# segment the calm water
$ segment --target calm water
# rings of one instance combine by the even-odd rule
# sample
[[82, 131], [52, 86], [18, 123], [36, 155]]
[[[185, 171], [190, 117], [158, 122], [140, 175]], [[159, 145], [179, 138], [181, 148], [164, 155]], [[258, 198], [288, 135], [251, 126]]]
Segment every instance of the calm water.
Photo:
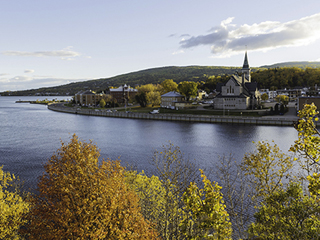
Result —
[[[59, 140], [68, 141], [74, 133], [87, 142], [91, 139], [101, 150], [101, 158], [117, 159], [120, 155], [121, 161], [136, 165], [139, 170], [150, 169], [148, 162], [152, 156], [155, 149], [159, 149], [170, 141], [175, 145], [180, 147], [185, 156], [190, 159], [197, 159], [202, 167], [211, 167], [218, 161], [218, 156], [233, 154], [237, 161], [241, 160], [245, 152], [252, 152], [256, 148], [251, 141], [273, 140], [286, 152], [297, 137], [297, 133], [293, 127], [237, 125], [199, 123], [191, 123], [159, 121], [128, 119], [111, 118], [75, 115], [50, 111], [45, 105], [37, 105], [25, 103], [15, 103], [18, 99], [27, 100], [45, 99], [47, 97], [0, 97], [0, 166], [4, 165], [4, 170], [15, 174], [25, 181], [28, 187], [35, 187], [37, 178], [43, 171], [43, 165], [61, 145]], [[56, 97], [48, 97], [49, 100]], [[57, 99], [68, 99], [61, 97]]]

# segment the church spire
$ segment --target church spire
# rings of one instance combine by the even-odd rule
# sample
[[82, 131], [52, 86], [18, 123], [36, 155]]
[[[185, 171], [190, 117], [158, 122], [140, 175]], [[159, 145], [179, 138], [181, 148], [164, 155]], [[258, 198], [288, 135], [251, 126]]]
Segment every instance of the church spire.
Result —
[[242, 71], [242, 84], [244, 84], [246, 82], [251, 82], [251, 76], [250, 74], [251, 70], [249, 66], [247, 54], [247, 50], [245, 53], [245, 57], [243, 66]]
[[248, 57], [247, 56], [247, 50], [245, 53], [245, 57], [243, 67], [243, 69], [249, 69]]

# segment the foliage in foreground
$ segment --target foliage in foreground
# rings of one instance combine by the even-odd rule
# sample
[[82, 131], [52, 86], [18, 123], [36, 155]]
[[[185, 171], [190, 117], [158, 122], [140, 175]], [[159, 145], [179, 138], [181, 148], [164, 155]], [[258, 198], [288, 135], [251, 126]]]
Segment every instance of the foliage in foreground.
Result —
[[222, 189], [217, 183], [209, 181], [202, 170], [200, 170], [202, 179], [204, 185], [203, 189], [199, 189], [196, 183], [192, 182], [186, 191], [183, 195], [183, 199], [185, 204], [185, 210], [189, 213], [185, 217], [181, 224], [184, 235], [189, 239], [231, 239], [232, 230], [231, 225], [227, 211], [225, 210], [226, 206], [224, 204], [223, 197], [220, 191]]
[[15, 175], [3, 171], [3, 167], [0, 167], [0, 239], [20, 239], [20, 235], [18, 233], [19, 227], [27, 222], [23, 219], [23, 215], [27, 213], [29, 209], [29, 205], [22, 197], [18, 189], [14, 188], [13, 184], [15, 179]]
[[25, 230], [28, 239], [156, 239], [156, 234], [149, 222], [144, 219], [140, 211], [139, 200], [135, 193], [127, 187], [124, 177], [124, 168], [120, 166], [119, 161], [104, 160], [99, 164], [98, 159], [100, 154], [96, 146], [91, 143], [82, 142], [74, 134], [69, 144], [62, 143], [61, 148], [51, 158], [45, 165], [45, 173], [42, 175], [38, 184], [38, 190], [39, 194], [32, 197], [31, 200], [32, 208], [27, 218], [29, 224]]
[[319, 239], [320, 233], [320, 206], [315, 197], [305, 195], [300, 184], [292, 182], [287, 189], [281, 189], [273, 193], [269, 196], [266, 199], [255, 215], [256, 221], [249, 227], [249, 232], [252, 237], [257, 236], [261, 239], [279, 239], [304, 240]]

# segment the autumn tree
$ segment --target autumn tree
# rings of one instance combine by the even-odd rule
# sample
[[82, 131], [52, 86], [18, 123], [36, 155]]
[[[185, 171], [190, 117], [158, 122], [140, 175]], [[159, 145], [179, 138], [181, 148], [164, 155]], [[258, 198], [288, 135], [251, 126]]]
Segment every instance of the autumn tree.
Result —
[[106, 106], [106, 103], [104, 99], [101, 99], [99, 103], [99, 105], [102, 109], [103, 108]]
[[252, 153], [246, 153], [241, 164], [241, 168], [244, 172], [249, 178], [249, 182], [250, 186], [253, 191], [251, 195], [254, 199], [264, 199], [271, 194], [276, 191], [282, 188], [284, 183], [284, 179], [290, 179], [292, 176], [291, 172], [293, 165], [293, 157], [290, 156], [283, 153], [275, 143], [273, 146], [266, 142], [263, 141], [256, 144], [256, 152]]
[[320, 207], [319, 202], [316, 201], [315, 197], [311, 196], [311, 197], [304, 193], [300, 184], [291, 182], [287, 189], [279, 189], [268, 196], [255, 215], [256, 222], [252, 223], [249, 229], [249, 232], [252, 238], [257, 237], [260, 239], [290, 239], [294, 240], [298, 239], [300, 240], [319, 239], [320, 233], [320, 219], [319, 221]]
[[189, 186], [183, 195], [183, 199], [185, 204], [185, 208], [188, 213], [185, 217], [181, 224], [182, 231], [188, 239], [231, 239], [232, 230], [230, 220], [224, 204], [223, 197], [220, 191], [221, 187], [216, 182], [212, 182], [207, 178], [202, 170], [200, 170], [204, 188], [200, 189], [195, 182], [191, 182]]
[[[309, 188], [311, 192], [315, 195], [319, 195], [320, 191], [320, 166], [319, 162], [320, 158], [320, 133], [316, 126], [316, 122], [319, 121], [317, 107], [313, 104], [306, 104], [302, 110], [300, 110], [298, 115], [300, 119], [296, 122], [295, 127], [298, 132], [298, 141], [297, 139], [292, 147], [291, 145], [290, 151], [297, 153], [301, 156], [300, 165], [305, 172], [308, 177], [310, 183]], [[306, 176], [301, 176], [302, 178], [306, 178]]]
[[268, 94], [266, 93], [264, 93], [261, 95], [261, 99], [264, 101], [268, 100], [269, 98]]
[[150, 163], [154, 168], [153, 175], [158, 176], [162, 184], [164, 191], [164, 205], [163, 216], [161, 220], [162, 231], [159, 233], [163, 239], [169, 240], [174, 239], [184, 239], [184, 235], [181, 231], [181, 227], [180, 225], [184, 217], [185, 212], [183, 210], [184, 203], [183, 200], [183, 194], [189, 185], [190, 182], [197, 182], [200, 178], [197, 163], [184, 158], [184, 157], [179, 147], [175, 146], [171, 143], [164, 145], [160, 151], [156, 150]]
[[215, 176], [220, 186], [222, 187], [221, 192], [225, 201], [226, 209], [229, 215], [232, 226], [232, 237], [235, 239], [248, 239], [248, 235], [247, 230], [250, 223], [254, 220], [252, 213], [255, 212], [253, 200], [250, 198], [251, 188], [248, 178], [245, 173], [241, 168], [241, 163], [237, 163], [232, 155], [228, 156], [221, 156], [215, 166]]
[[157, 105], [159, 105], [161, 102], [161, 93], [163, 90], [162, 86], [158, 84], [157, 85], [151, 84], [145, 84], [147, 85], [142, 85], [138, 87], [137, 88], [138, 92], [135, 98], [138, 103], [139, 103], [141, 107], [144, 107], [149, 104], [152, 104], [152, 106]]
[[25, 230], [27, 235], [28, 239], [156, 239], [156, 234], [149, 222], [144, 219], [140, 211], [139, 203], [139, 199], [135, 193], [127, 187], [124, 177], [124, 170], [119, 161], [103, 160], [100, 164], [98, 159], [100, 155], [99, 151], [94, 144], [80, 141], [76, 135], [73, 135], [70, 142], [66, 144], [62, 142], [62, 146], [57, 151], [45, 165], [45, 173], [40, 177], [37, 190], [39, 194], [32, 196], [31, 200], [32, 208], [27, 218], [29, 224]]
[[134, 190], [138, 194], [139, 198], [139, 202], [141, 209], [142, 215], [143, 213], [144, 218], [155, 224], [155, 226], [158, 232], [161, 233], [164, 231], [165, 226], [164, 222], [165, 222], [164, 216], [165, 204], [165, 190], [162, 183], [158, 177], [153, 175], [149, 178], [143, 171], [139, 173], [136, 171], [125, 171], [126, 181], [130, 188]]
[[165, 80], [161, 83], [161, 87], [162, 86], [164, 91], [162, 92], [165, 93], [172, 91], [177, 91], [178, 89], [178, 84], [171, 79], [167, 79]]
[[14, 175], [3, 171], [3, 167], [1, 165], [0, 170], [0, 230], [0, 239], [22, 239], [18, 232], [21, 226], [27, 222], [23, 218], [24, 214], [26, 214], [29, 210], [29, 203], [24, 200], [20, 193], [19, 189], [14, 186], [14, 182], [16, 179]]
[[276, 100], [279, 104], [280, 103], [285, 106], [287, 106], [289, 102], [289, 97], [285, 95], [278, 95], [276, 96]]
[[178, 85], [178, 90], [182, 95], [186, 96], [187, 100], [191, 99], [190, 98], [190, 97], [194, 97], [198, 95], [197, 94], [198, 88], [197, 89], [198, 84], [195, 82], [187, 81], [183, 81], [185, 82], [180, 82]]

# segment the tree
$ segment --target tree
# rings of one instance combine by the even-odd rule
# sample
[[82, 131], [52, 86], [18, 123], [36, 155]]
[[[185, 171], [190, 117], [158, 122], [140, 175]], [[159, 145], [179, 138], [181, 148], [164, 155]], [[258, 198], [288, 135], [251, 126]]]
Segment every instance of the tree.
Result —
[[195, 161], [190, 161], [184, 158], [182, 153], [179, 148], [171, 143], [164, 145], [160, 151], [155, 151], [150, 163], [154, 168], [153, 175], [158, 176], [162, 184], [164, 191], [164, 207], [161, 227], [162, 231], [160, 233], [161, 237], [166, 240], [177, 239], [184, 239], [184, 235], [182, 233], [180, 224], [184, 217], [185, 212], [183, 210], [184, 203], [183, 200], [183, 194], [191, 181], [195, 182], [200, 179], [197, 165]]
[[195, 97], [197, 95], [198, 87], [197, 89], [198, 84], [195, 82], [184, 81], [179, 83], [178, 88], [179, 92], [185, 96], [186, 96], [187, 100], [188, 101], [190, 97]]
[[164, 217], [165, 203], [165, 190], [162, 183], [158, 177], [153, 175], [154, 176], [148, 177], [143, 170], [140, 174], [135, 171], [125, 171], [126, 181], [132, 190], [133, 189], [138, 195], [140, 200], [139, 202], [141, 207], [141, 211], [145, 219], [146, 219], [155, 224], [158, 232], [161, 233], [164, 231], [165, 223]]
[[249, 224], [253, 221], [253, 217], [252, 213], [255, 212], [254, 205], [252, 200], [250, 196], [251, 191], [249, 182], [245, 172], [241, 170], [241, 164], [236, 162], [232, 155], [220, 157], [220, 160], [215, 167], [216, 170], [215, 175], [220, 186], [222, 187], [221, 192], [223, 195], [227, 211], [229, 215], [232, 226], [232, 237], [235, 239], [248, 239], [247, 231]]
[[276, 97], [276, 101], [279, 103], [284, 104], [282, 105], [287, 106], [289, 101], [289, 97], [285, 95], [277, 95]]
[[266, 93], [264, 93], [261, 95], [261, 99], [264, 101], [268, 100], [269, 98], [268, 94]]
[[19, 235], [18, 231], [22, 225], [26, 223], [26, 220], [23, 219], [24, 214], [26, 214], [29, 210], [29, 205], [22, 197], [18, 188], [14, 187], [15, 175], [3, 171], [3, 167], [1, 165], [0, 170], [0, 230], [0, 239], [20, 239], [20, 235]]
[[178, 84], [171, 79], [168, 79], [164, 80], [161, 84], [163, 88], [164, 92], [162, 93], [166, 93], [172, 91], [177, 91], [178, 89]]
[[183, 199], [186, 206], [185, 208], [190, 213], [184, 219], [181, 224], [182, 230], [187, 238], [188, 239], [231, 239], [232, 229], [228, 214], [226, 210], [221, 192], [220, 193], [221, 188], [218, 184], [207, 179], [202, 169], [200, 169], [202, 179], [204, 185], [203, 189], [199, 189], [195, 182], [191, 182], [185, 193], [183, 195]]
[[152, 104], [152, 107], [156, 105], [160, 105], [161, 103], [161, 97], [160, 92], [156, 91], [148, 93], [149, 102]]
[[45, 172], [40, 178], [38, 185], [38, 195], [32, 196], [31, 201], [33, 206], [27, 218], [29, 224], [26, 229], [28, 239], [156, 239], [156, 234], [149, 222], [144, 219], [140, 211], [138, 198], [134, 192], [128, 188], [124, 178], [124, 170], [119, 161], [103, 160], [100, 165], [98, 159], [100, 155], [99, 151], [96, 146], [91, 143], [81, 142], [75, 134], [68, 145], [62, 142], [61, 148], [51, 158], [45, 165]]
[[265, 201], [254, 216], [256, 220], [255, 223], [252, 223], [249, 229], [251, 237], [257, 236], [260, 239], [290, 239], [294, 240], [299, 239], [304, 240], [315, 239], [319, 239], [320, 233], [320, 222], [319, 218], [320, 210], [320, 206], [314, 197], [305, 195], [300, 184], [291, 182], [286, 190], [282, 189], [277, 190], [267, 197]]
[[283, 184], [283, 180], [291, 177], [291, 170], [293, 166], [293, 158], [281, 152], [278, 146], [275, 143], [272, 147], [268, 142], [261, 141], [256, 144], [257, 151], [254, 153], [246, 153], [241, 164], [241, 168], [249, 178], [249, 183], [253, 191], [252, 196], [255, 199], [262, 197], [264, 199], [271, 194], [276, 191], [282, 188]]
[[99, 103], [100, 107], [103, 108], [105, 107], [106, 103], [104, 99], [101, 99]]
[[140, 92], [142, 93], [137, 93], [135, 96], [136, 101], [140, 104], [141, 107], [146, 107], [147, 103], [148, 104], [146, 96], [146, 93], [144, 92]]
[[[300, 110], [298, 115], [300, 119], [295, 123], [295, 127], [298, 132], [298, 141], [297, 139], [292, 147], [291, 145], [290, 151], [297, 153], [303, 158], [299, 161], [300, 165], [305, 172], [308, 176], [309, 183], [309, 189], [312, 194], [319, 196], [320, 192], [320, 166], [319, 162], [320, 158], [320, 133], [316, 126], [315, 122], [319, 121], [317, 107], [313, 104], [306, 104], [302, 110]], [[300, 177], [305, 178], [305, 175]]]

